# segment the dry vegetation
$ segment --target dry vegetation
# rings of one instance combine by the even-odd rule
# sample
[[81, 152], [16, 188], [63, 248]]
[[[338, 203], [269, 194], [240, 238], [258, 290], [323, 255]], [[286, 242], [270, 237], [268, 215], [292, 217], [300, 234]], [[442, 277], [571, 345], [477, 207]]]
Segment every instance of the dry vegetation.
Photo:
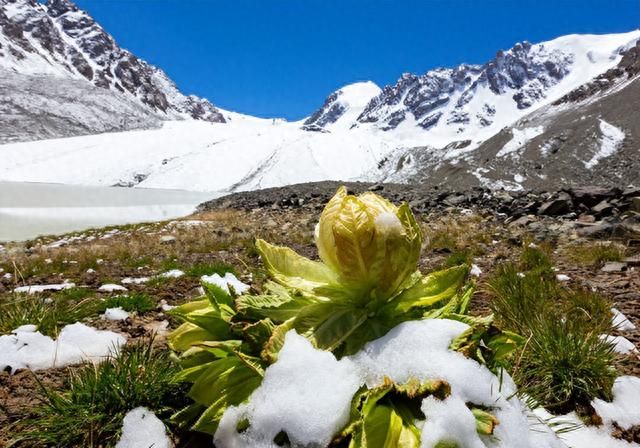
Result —
[[[199, 295], [199, 277], [216, 273], [233, 272], [259, 290], [265, 275], [253, 243], [256, 236], [279, 245], [286, 245], [307, 256], [316, 257], [313, 234], [318, 212], [296, 207], [292, 209], [261, 209], [249, 212], [224, 209], [193, 216], [186, 220], [94, 230], [58, 237], [41, 238], [24, 244], [6, 245], [0, 256], [0, 276], [8, 274], [0, 283], [0, 333], [5, 334], [22, 324], [37, 324], [41, 332], [54, 336], [64, 324], [81, 321], [96, 327], [127, 333], [133, 346], [153, 339], [153, 354], [136, 352], [152, 370], [157, 367], [156, 356], [166, 361], [166, 332], [178, 324], [163, 311], [162, 306], [181, 304]], [[485, 314], [491, 309], [503, 316], [503, 322], [510, 328], [542, 334], [556, 334], [563, 329], [535, 327], [540, 323], [522, 321], [522, 315], [508, 318], [505, 309], [514, 309], [514, 295], [504, 288], [504, 282], [519, 282], [518, 272], [527, 272], [539, 279], [541, 269], [554, 280], [556, 271], [568, 275], [571, 281], [551, 286], [555, 296], [564, 303], [582, 301], [578, 308], [596, 310], [589, 331], [611, 318], [601, 314], [612, 304], [636, 322], [640, 322], [640, 280], [636, 267], [617, 273], [601, 273], [600, 268], [606, 261], [617, 261], [640, 253], [640, 248], [623, 242], [592, 241], [561, 235], [546, 240], [501, 223], [490, 213], [483, 215], [454, 212], [418, 216], [426, 237], [420, 268], [425, 270], [465, 263], [476, 264], [482, 272], [472, 304], [474, 314]], [[87, 389], [103, 387], [106, 378], [126, 385], [127, 395], [119, 398], [132, 406], [166, 395], [173, 398], [177, 386], [163, 380], [155, 396], [142, 398], [132, 379], [119, 376], [119, 369], [131, 359], [126, 357], [92, 373], [83, 366], [14, 375], [0, 374], [0, 447], [12, 440], [16, 446], [61, 446], [41, 432], [65, 432], [53, 422], [93, 410], [93, 414], [110, 415], [112, 405], [109, 401], [88, 403], [80, 398]], [[584, 403], [586, 397], [600, 395], [610, 381], [610, 375], [598, 374], [592, 388], [581, 395], [572, 395], [573, 389], [560, 388], [556, 396], [559, 407], [565, 410], [567, 401]], [[59, 283], [64, 281], [74, 282], [77, 287], [61, 291], [28, 295], [11, 292], [17, 286]], [[119, 425], [99, 423], [106, 435], [100, 440], [77, 438], [67, 446], [112, 446]], [[544, 353], [557, 349], [546, 336], [538, 338], [537, 352], [530, 356], [526, 352], [520, 360], [541, 372], [546, 367], [533, 361], [544, 358]], [[621, 358], [610, 353], [599, 358], [599, 362], [610, 356], [622, 373], [640, 375], [640, 361], [632, 356]], [[126, 284], [127, 292], [102, 292], [97, 289], [108, 282], [118, 284], [127, 277], [150, 277], [147, 283]], [[104, 321], [99, 315], [114, 304], [132, 312], [131, 318], [123, 322]], [[180, 446], [187, 446], [192, 437], [178, 431], [174, 435]], [[173, 269], [184, 271], [180, 278], [167, 278], [159, 275]], [[534, 241], [539, 249], [536, 253], [523, 252], [523, 248]], [[624, 335], [637, 345], [640, 335], [637, 330]], [[534, 384], [528, 389], [540, 397], [544, 397], [540, 384]], [[85, 426], [78, 424], [68, 437], [87, 432]], [[580, 295], [581, 291], [595, 291], [602, 300]], [[47, 415], [49, 427], [33, 423]], [[30, 435], [25, 442], [17, 440], [15, 434]], [[535, 306], [550, 306], [548, 300]], [[517, 328], [518, 318], [525, 327]], [[523, 376], [523, 384], [532, 376]]]

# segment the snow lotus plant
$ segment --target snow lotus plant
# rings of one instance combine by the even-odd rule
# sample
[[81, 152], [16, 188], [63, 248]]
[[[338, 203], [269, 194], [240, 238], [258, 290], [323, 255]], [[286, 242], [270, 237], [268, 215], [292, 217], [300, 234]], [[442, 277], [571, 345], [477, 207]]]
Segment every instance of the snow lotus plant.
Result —
[[[459, 351], [478, 358], [497, 360], [496, 352], [507, 353], [512, 339], [496, 339], [502, 333], [491, 331], [491, 320], [475, 320], [464, 316], [473, 287], [465, 284], [469, 268], [463, 265], [424, 275], [416, 270], [423, 240], [422, 233], [407, 204], [398, 207], [371, 192], [356, 197], [348, 194], [343, 186], [326, 205], [316, 229], [316, 243], [321, 261], [310, 260], [285, 247], [274, 246], [262, 240], [255, 243], [270, 277], [261, 295], [236, 295], [232, 289], [229, 293], [216, 286], [205, 284], [206, 297], [177, 308], [171, 312], [185, 322], [170, 336], [170, 346], [178, 353], [183, 369], [176, 379], [193, 383], [189, 393], [194, 403], [175, 416], [176, 421], [191, 424], [193, 429], [214, 434], [226, 408], [243, 403], [260, 384], [266, 367], [276, 361], [286, 333], [292, 330], [307, 338], [315, 347], [333, 352], [338, 358], [355, 353], [368, 342], [382, 336], [403, 321], [442, 317], [466, 320], [472, 325], [469, 332], [454, 342]], [[382, 395], [375, 399], [367, 398], [366, 410], [374, 412]], [[352, 436], [362, 429], [355, 419]]]

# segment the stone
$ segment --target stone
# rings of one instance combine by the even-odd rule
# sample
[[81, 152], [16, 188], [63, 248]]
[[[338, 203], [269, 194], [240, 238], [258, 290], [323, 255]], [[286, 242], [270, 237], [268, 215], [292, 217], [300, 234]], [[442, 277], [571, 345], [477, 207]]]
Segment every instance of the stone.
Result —
[[536, 220], [531, 216], [527, 215], [524, 215], [515, 220], [508, 224], [510, 228], [511, 227], [525, 227], [531, 223]]
[[594, 223], [597, 221], [596, 220], [595, 216], [586, 214], [583, 214], [578, 217], [578, 221], [584, 223]]
[[584, 186], [582, 187], [575, 187], [570, 189], [569, 193], [577, 203], [584, 204], [591, 207], [606, 199], [610, 199], [618, 195], [616, 189], [593, 186]]
[[160, 242], [166, 244], [172, 243], [176, 241], [178, 239], [174, 236], [170, 235], [165, 235], [160, 237]]
[[605, 200], [603, 200], [596, 205], [591, 208], [592, 212], [599, 216], [605, 216], [611, 214], [615, 207], [612, 204]]
[[629, 266], [640, 266], [640, 255], [636, 255], [636, 256], [627, 257], [623, 259], [623, 262], [627, 264]]
[[640, 196], [640, 187], [628, 187], [622, 192], [622, 196], [625, 197]]
[[591, 225], [586, 225], [577, 229], [576, 231], [578, 236], [590, 238], [595, 238], [610, 237], [613, 233], [616, 227], [610, 223], [602, 222], [600, 223], [595, 223]]
[[627, 268], [627, 264], [623, 262], [606, 262], [602, 268], [601, 269], [602, 272], [607, 272], [611, 273], [616, 272], [622, 272], [626, 270]]
[[637, 197], [632, 197], [630, 200], [630, 205], [629, 209], [636, 212], [640, 213], [640, 196], [635, 196]]
[[573, 204], [571, 198], [568, 194], [564, 193], [560, 193], [557, 198], [548, 201], [542, 204], [538, 211], [538, 214], [543, 215], [554, 216], [563, 215], [571, 212], [572, 206]]

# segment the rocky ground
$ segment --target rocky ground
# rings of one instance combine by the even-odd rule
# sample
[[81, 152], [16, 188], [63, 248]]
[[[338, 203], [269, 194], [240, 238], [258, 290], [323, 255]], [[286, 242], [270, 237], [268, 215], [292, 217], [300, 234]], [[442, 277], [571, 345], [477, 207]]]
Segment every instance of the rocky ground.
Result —
[[[82, 315], [82, 321], [96, 328], [113, 330], [127, 335], [130, 342], [155, 336], [154, 343], [162, 350], [166, 348], [166, 335], [177, 323], [165, 313], [169, 306], [183, 303], [199, 295], [199, 280], [202, 275], [231, 271], [258, 290], [266, 275], [252, 243], [256, 236], [277, 244], [286, 244], [304, 255], [317, 257], [313, 239], [313, 230], [325, 203], [338, 187], [337, 183], [323, 182], [232, 195], [202, 204], [196, 214], [182, 220], [95, 230], [0, 246], [0, 334], [10, 333], [13, 322], [6, 315], [11, 304], [22, 297], [13, 292], [18, 286], [75, 283], [74, 293], [84, 300], [104, 300], [117, 295], [140, 293], [151, 299], [153, 309], [131, 315], [125, 321], [110, 321], [97, 314]], [[473, 300], [473, 313], [488, 313], [490, 306], [490, 295], [486, 282], [500, 263], [517, 258], [524, 243], [533, 242], [549, 249], [559, 275], [566, 276], [567, 285], [588, 287], [609, 299], [637, 328], [620, 333], [640, 348], [640, 189], [619, 190], [590, 187], [550, 193], [535, 192], [523, 193], [490, 192], [482, 189], [461, 193], [406, 186], [353, 183], [347, 186], [355, 193], [372, 190], [396, 202], [405, 201], [410, 203], [427, 237], [421, 262], [424, 271], [440, 267], [458, 258], [470, 260], [479, 267], [478, 288]], [[65, 384], [74, 368], [61, 368], [34, 372], [0, 373], [0, 447], [16, 435], [15, 428], [42, 398], [38, 383], [55, 390]], [[640, 376], [640, 358], [637, 351], [620, 357], [618, 366], [621, 373]], [[67, 292], [44, 291], [38, 297], [57, 299]], [[125, 287], [126, 291], [100, 291], [104, 284], [115, 284]], [[146, 282], [131, 283], [128, 279], [148, 278]]]

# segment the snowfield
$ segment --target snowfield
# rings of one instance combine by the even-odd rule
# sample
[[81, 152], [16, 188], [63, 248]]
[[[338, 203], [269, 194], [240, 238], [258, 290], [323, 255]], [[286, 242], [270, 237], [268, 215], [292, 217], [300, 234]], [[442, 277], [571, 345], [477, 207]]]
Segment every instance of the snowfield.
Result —
[[[247, 118], [236, 115], [236, 119], [226, 124], [214, 124], [191, 120], [187, 121], [166, 122], [161, 129], [112, 133], [5, 145], [1, 147], [0, 180], [109, 186], [117, 184], [134, 184], [140, 187], [178, 189], [201, 191], [226, 191], [255, 189], [316, 180], [346, 180], [356, 178], [365, 171], [373, 169], [382, 158], [401, 144], [396, 138], [381, 131], [357, 129], [323, 133], [302, 131], [299, 123]], [[426, 143], [415, 135], [408, 144]]]

